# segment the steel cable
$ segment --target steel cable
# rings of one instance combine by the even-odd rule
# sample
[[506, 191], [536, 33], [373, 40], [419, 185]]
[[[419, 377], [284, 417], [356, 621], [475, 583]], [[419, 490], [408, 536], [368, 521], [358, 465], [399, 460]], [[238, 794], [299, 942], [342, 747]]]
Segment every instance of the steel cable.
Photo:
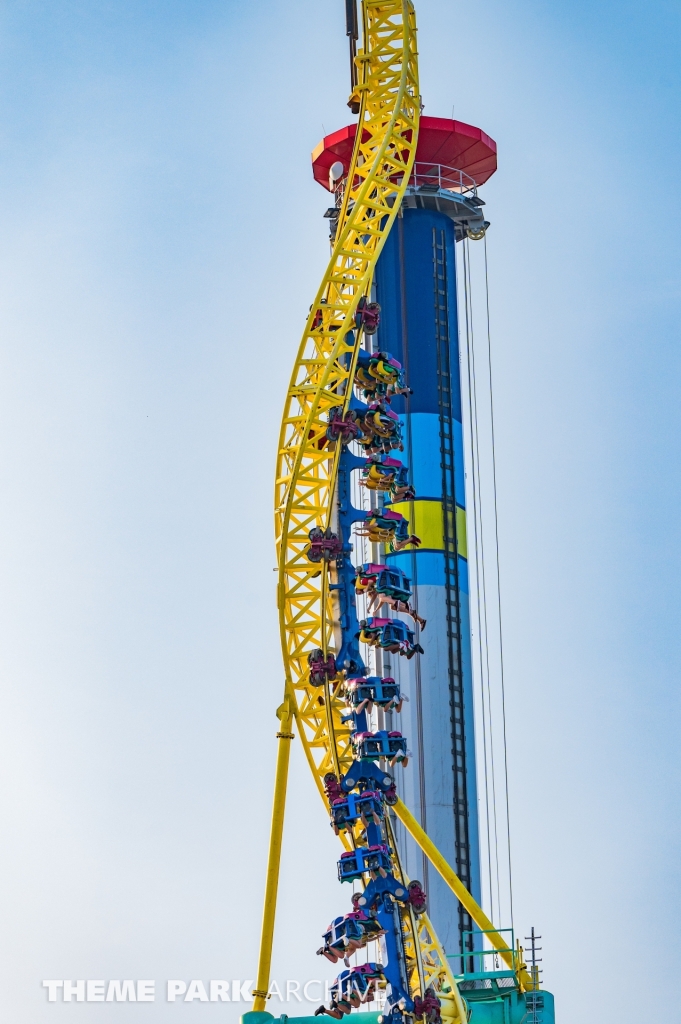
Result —
[[493, 504], [498, 621], [501, 701], [506, 811], [506, 819], [509, 895], [511, 927], [514, 928], [511, 838], [507, 743], [506, 711], [505, 704], [505, 682], [500, 577], [500, 565], [498, 523], [496, 460], [492, 366], [491, 355], [491, 338], [489, 297], [487, 239], [485, 234], [484, 243], [484, 255], [487, 343], [491, 437]]

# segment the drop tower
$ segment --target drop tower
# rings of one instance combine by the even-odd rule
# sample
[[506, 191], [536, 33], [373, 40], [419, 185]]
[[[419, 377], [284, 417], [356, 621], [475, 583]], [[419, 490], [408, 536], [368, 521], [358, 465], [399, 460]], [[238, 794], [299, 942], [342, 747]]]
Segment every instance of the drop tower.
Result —
[[[496, 146], [482, 131], [459, 121], [422, 117], [415, 10], [411, 0], [362, 0], [360, 38], [355, 0], [346, 0], [352, 88], [349, 105], [359, 121], [324, 138], [313, 154], [313, 174], [331, 197], [326, 213], [332, 242], [329, 261], [308, 312], [286, 397], [277, 451], [274, 512], [278, 568], [277, 603], [285, 677], [283, 701], [278, 709], [277, 759], [258, 971], [253, 1007], [241, 1024], [272, 1024], [267, 1010], [291, 743], [299, 740], [342, 849], [335, 865], [340, 887], [339, 912], [325, 929], [317, 954], [338, 967], [326, 1002], [297, 1024], [352, 1015], [357, 1024], [554, 1024], [552, 996], [541, 987], [534, 929], [529, 959], [511, 929], [498, 929], [482, 907], [466, 523], [466, 490], [457, 294], [457, 246], [483, 238], [488, 226], [478, 189], [496, 170]], [[308, 870], [301, 834], [301, 866]]]
[[[402, 363], [412, 394], [393, 398], [392, 407], [401, 419], [405, 461], [417, 497], [389, 505], [405, 517], [421, 542], [420, 547], [391, 553], [375, 551], [373, 560], [400, 568], [411, 581], [413, 607], [427, 626], [417, 629], [423, 656], [409, 660], [378, 651], [377, 673], [397, 680], [409, 699], [399, 713], [387, 712], [383, 727], [409, 736], [412, 756], [407, 767], [395, 766], [398, 793], [477, 901], [481, 902], [480, 859], [471, 654], [465, 478], [457, 291], [457, 243], [466, 238], [481, 239], [488, 226], [478, 189], [497, 169], [496, 143], [480, 129], [456, 120], [422, 116], [414, 168], [394, 227], [377, 263], [372, 296], [381, 306], [380, 325], [370, 341], [374, 353], [386, 349]], [[471, 948], [472, 920], [399, 822], [395, 824], [396, 838], [408, 876], [422, 879], [431, 899], [431, 918], [448, 955]], [[335, 197], [326, 214], [333, 238], [356, 129], [354, 123], [324, 138], [312, 154], [313, 177]]]

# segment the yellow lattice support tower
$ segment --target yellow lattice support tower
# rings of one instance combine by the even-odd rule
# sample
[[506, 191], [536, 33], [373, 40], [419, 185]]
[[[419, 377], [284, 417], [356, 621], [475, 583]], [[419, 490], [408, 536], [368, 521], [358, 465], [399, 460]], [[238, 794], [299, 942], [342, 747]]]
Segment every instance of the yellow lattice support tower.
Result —
[[349, 340], [359, 299], [369, 291], [376, 262], [399, 209], [414, 162], [420, 113], [414, 8], [407, 0], [365, 0], [363, 7], [364, 47], [358, 52], [360, 109], [358, 129], [333, 251], [309, 315], [292, 374], [280, 435], [275, 491], [276, 540], [279, 563], [278, 595], [281, 635], [287, 681], [295, 697], [295, 714], [303, 744], [321, 791], [324, 773], [349, 765], [350, 731], [340, 722], [340, 703], [329, 693], [324, 706], [318, 703], [318, 691], [309, 684], [307, 654], [313, 649], [332, 650], [332, 622], [325, 579], [305, 555], [312, 527], [326, 528], [330, 518], [339, 452], [330, 452], [325, 443], [328, 409], [349, 402], [359, 339], [356, 333]]

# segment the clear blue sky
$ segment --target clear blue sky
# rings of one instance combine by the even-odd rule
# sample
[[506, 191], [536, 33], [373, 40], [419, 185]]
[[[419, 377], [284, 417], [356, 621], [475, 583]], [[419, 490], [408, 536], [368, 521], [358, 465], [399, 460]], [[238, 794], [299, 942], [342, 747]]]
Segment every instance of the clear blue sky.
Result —
[[[250, 979], [255, 969], [281, 669], [274, 602], [272, 480], [280, 410], [300, 332], [326, 258], [325, 195], [311, 178], [308, 155], [322, 134], [346, 123], [347, 61], [341, 0], [251, 4], [136, 0], [15, 3], [0, 12], [0, 1004], [12, 1024], [71, 1020], [237, 1020], [238, 1005], [166, 1004], [161, 990], [155, 1005], [48, 1005], [40, 985], [44, 978]], [[546, 984], [556, 993], [559, 1020], [594, 1024], [628, 1017], [643, 1003], [650, 1019], [675, 1020], [679, 918], [680, 431], [679, 130], [681, 11], [673, 2], [419, 1], [417, 9], [425, 113], [459, 118], [484, 128], [499, 144], [499, 174], [486, 186], [497, 413], [501, 554], [507, 660], [516, 924], [543, 933]], [[314, 955], [324, 927], [348, 902], [334, 878], [336, 846], [296, 748], [275, 969], [277, 979], [333, 976]]]

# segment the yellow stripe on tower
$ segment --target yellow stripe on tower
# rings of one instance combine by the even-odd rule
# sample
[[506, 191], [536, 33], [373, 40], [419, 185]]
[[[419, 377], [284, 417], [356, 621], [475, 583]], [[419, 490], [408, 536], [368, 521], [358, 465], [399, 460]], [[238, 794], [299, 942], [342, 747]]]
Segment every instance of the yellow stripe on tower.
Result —
[[[400, 502], [390, 505], [391, 510], [401, 513], [410, 523], [410, 532], [421, 538], [421, 548], [431, 550], [444, 550], [444, 531], [443, 508], [441, 501], [422, 499], [412, 501]], [[456, 526], [457, 548], [458, 554], [466, 560], [468, 556], [467, 545], [466, 514], [465, 509], [456, 506]]]
[[466, 510], [457, 505], [456, 508], [456, 526], [457, 548], [458, 554], [462, 557], [468, 559], [467, 540], [467, 521]]

